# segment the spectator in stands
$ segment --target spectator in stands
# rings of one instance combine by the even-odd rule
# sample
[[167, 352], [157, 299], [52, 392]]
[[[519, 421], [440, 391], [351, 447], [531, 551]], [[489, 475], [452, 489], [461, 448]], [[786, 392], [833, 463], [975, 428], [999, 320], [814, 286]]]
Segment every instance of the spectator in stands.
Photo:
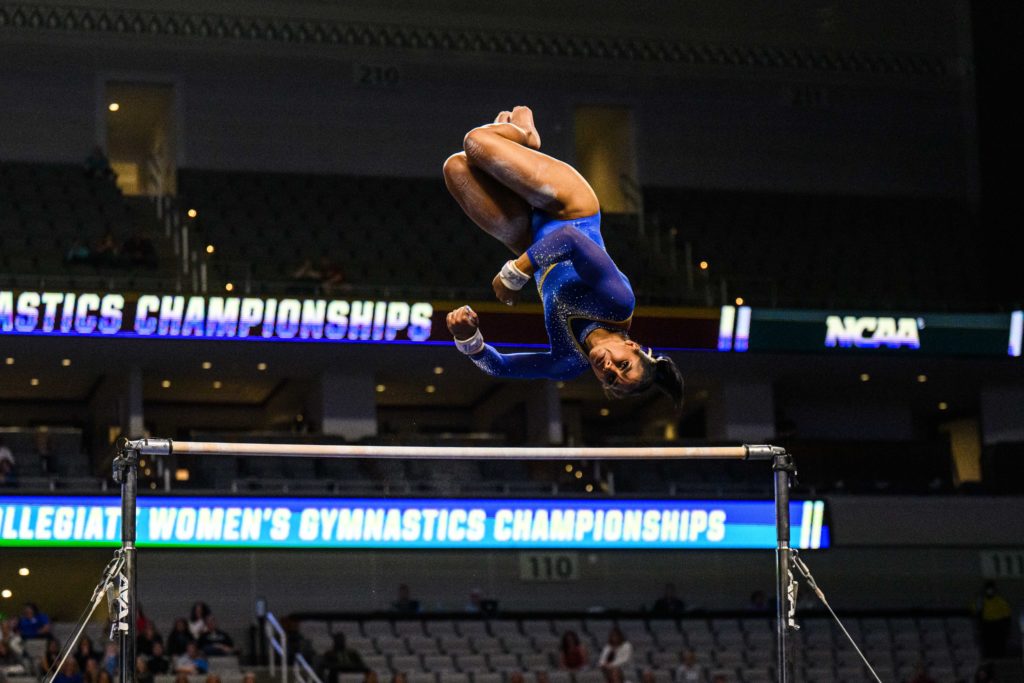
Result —
[[136, 656], [136, 683], [152, 683], [154, 679], [154, 675], [148, 666], [148, 658], [143, 655]]
[[60, 655], [61, 645], [55, 638], [51, 638], [47, 641], [46, 646], [40, 661], [41, 668], [45, 671], [50, 671], [56, 664]]
[[174, 663], [174, 672], [177, 674], [185, 674], [190, 675], [208, 673], [208, 662], [200, 651], [195, 641], [190, 641], [187, 646], [185, 653], [178, 657]]
[[140, 231], [135, 231], [123, 244], [120, 251], [122, 259], [125, 265], [155, 269], [158, 265], [158, 256], [154, 245], [151, 239], [145, 236]]
[[93, 263], [98, 266], [112, 266], [117, 265], [119, 246], [112, 231], [108, 229], [100, 240], [95, 243], [91, 250]]
[[199, 638], [198, 643], [199, 648], [203, 653], [209, 657], [220, 656], [227, 656], [237, 654], [232, 638], [224, 631], [219, 628], [215, 617], [212, 614], [206, 617], [206, 625], [205, 630]]
[[15, 652], [5, 641], [0, 640], [0, 677], [23, 675], [25, 672], [24, 664], [20, 655]]
[[321, 265], [321, 270], [322, 274], [321, 281], [321, 288], [325, 294], [330, 294], [338, 292], [342, 289], [345, 282], [344, 274], [340, 266], [335, 262], [325, 258]]
[[137, 639], [137, 653], [148, 656], [152, 654], [154, 644], [163, 642], [162, 637], [156, 630], [155, 626], [152, 621], [142, 615], [140, 610], [140, 616], [138, 620], [142, 625], [137, 627], [138, 632]]
[[18, 622], [18, 631], [22, 638], [26, 640], [37, 638], [49, 638], [51, 629], [50, 620], [46, 614], [40, 611], [38, 607], [33, 603], [24, 603], [21, 616]]
[[190, 683], [189, 676], [187, 673], [178, 673], [175, 678], [175, 683]]
[[392, 678], [391, 683], [408, 683], [407, 675], [403, 672], [395, 672]]
[[665, 585], [663, 595], [656, 600], [652, 608], [652, 614], [659, 616], [677, 616], [682, 614], [685, 610], [685, 603], [676, 595], [676, 587], [672, 582]]
[[113, 673], [112, 673], [106, 669], [101, 669], [99, 673], [97, 678], [96, 683], [113, 683]]
[[205, 602], [197, 601], [191, 606], [188, 622], [188, 628], [193, 639], [198, 640], [206, 629], [206, 620], [211, 614], [211, 609]]
[[23, 656], [24, 650], [22, 638], [17, 632], [17, 618], [9, 617], [11, 618], [3, 618], [0, 622], [0, 641], [4, 642], [12, 652], [13, 652], [19, 657]]
[[98, 658], [86, 660], [86, 666], [81, 669], [85, 683], [98, 683], [101, 671], [100, 662], [100, 658]]
[[171, 657], [176, 657], [185, 653], [188, 643], [193, 641], [187, 620], [183, 618], [179, 618], [175, 620], [172, 630], [167, 639], [166, 648], [166, 653]]
[[392, 609], [396, 612], [402, 614], [415, 614], [419, 612], [420, 608], [420, 604], [418, 600], [412, 599], [410, 590], [408, 584], [400, 584], [398, 588], [398, 599], [392, 605]]
[[119, 665], [119, 651], [117, 642], [108, 642], [105, 647], [101, 663], [101, 680], [102, 678], [102, 672], [106, 672], [112, 677], [117, 674]]
[[9, 485], [15, 483], [15, 459], [12, 451], [6, 444], [4, 439], [0, 436], [0, 485]]
[[248, 671], [243, 674], [242, 683], [256, 683], [256, 674], [252, 671]]
[[79, 666], [79, 671], [86, 671], [88, 660], [95, 660], [99, 662], [101, 654], [95, 650], [93, 643], [88, 635], [83, 635], [78, 644], [74, 654], [74, 658]]
[[561, 636], [559, 648], [559, 668], [563, 670], [572, 671], [578, 671], [585, 667], [589, 659], [588, 652], [575, 631], [571, 630], [567, 630]]
[[83, 683], [84, 679], [82, 674], [78, 669], [77, 664], [73, 658], [68, 658], [55, 678], [53, 683]]
[[680, 683], [699, 682], [704, 680], [702, 668], [697, 662], [696, 653], [691, 649], [685, 649], [682, 654], [682, 664], [676, 670], [676, 683]]
[[152, 645], [152, 652], [147, 661], [147, 669], [154, 675], [163, 675], [169, 673], [170, 669], [170, 660], [165, 656], [163, 643], [159, 641], [155, 641]]
[[633, 648], [619, 627], [615, 626], [610, 630], [607, 642], [603, 648], [598, 659], [598, 664], [608, 683], [624, 683], [623, 668], [631, 663], [633, 654]]
[[219, 675], [215, 674], [209, 674], [206, 679], [205, 683], [221, 683], [221, 679]]
[[983, 586], [983, 591], [977, 602], [976, 611], [979, 621], [979, 631], [982, 656], [986, 658], [998, 658], [1006, 656], [1006, 652], [1011, 629], [1012, 608], [1005, 598], [998, 594], [995, 583], [991, 581], [986, 581]]
[[110, 164], [103, 150], [100, 146], [95, 146], [92, 151], [85, 160], [84, 164], [85, 174], [90, 178], [115, 181], [117, 177]]
[[325, 683], [337, 683], [340, 673], [363, 673], [365, 677], [370, 673], [370, 669], [365, 663], [358, 651], [347, 646], [345, 634], [339, 632], [333, 635], [333, 647], [325, 653], [321, 659], [321, 677]]
[[764, 590], [759, 589], [752, 592], [748, 605], [748, 611], [759, 613], [770, 611], [771, 605]]
[[93, 261], [93, 255], [91, 249], [82, 238], [76, 238], [65, 254], [64, 261], [66, 265], [85, 264], [91, 264]]

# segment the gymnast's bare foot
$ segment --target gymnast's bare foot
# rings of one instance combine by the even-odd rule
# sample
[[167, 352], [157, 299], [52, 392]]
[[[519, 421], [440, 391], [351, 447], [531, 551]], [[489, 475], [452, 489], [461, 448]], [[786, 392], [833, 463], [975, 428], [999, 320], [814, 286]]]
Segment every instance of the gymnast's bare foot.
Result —
[[541, 146], [541, 142], [540, 137], [535, 125], [532, 111], [529, 107], [523, 106], [515, 106], [511, 113], [511, 123], [523, 129], [527, 134], [526, 146], [539, 150]]
[[501, 111], [496, 118], [494, 122], [495, 124], [508, 123], [512, 123], [512, 113], [508, 111]]

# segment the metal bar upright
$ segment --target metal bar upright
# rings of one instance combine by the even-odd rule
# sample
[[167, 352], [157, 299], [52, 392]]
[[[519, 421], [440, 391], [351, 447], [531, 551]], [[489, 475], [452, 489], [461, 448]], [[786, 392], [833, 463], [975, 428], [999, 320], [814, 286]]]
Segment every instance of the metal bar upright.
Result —
[[786, 451], [774, 453], [773, 462], [777, 541], [776, 554], [776, 605], [777, 655], [776, 662], [778, 683], [788, 683], [793, 680], [790, 666], [791, 652], [790, 636], [793, 625], [793, 596], [790, 591], [792, 581], [790, 537], [790, 491], [791, 475], [794, 471], [792, 458]]
[[116, 617], [118, 625], [120, 683], [136, 683], [136, 632], [137, 618], [136, 511], [138, 484], [138, 451], [123, 448], [119, 455], [122, 505], [122, 554], [124, 561], [121, 583], [118, 587], [120, 606], [120, 614]]

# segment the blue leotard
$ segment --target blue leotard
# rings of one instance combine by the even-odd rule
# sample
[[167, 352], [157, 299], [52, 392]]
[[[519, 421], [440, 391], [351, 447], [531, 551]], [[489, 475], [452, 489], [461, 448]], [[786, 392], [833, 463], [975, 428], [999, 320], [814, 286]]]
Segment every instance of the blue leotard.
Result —
[[535, 279], [543, 305], [545, 322], [551, 349], [545, 352], [502, 354], [489, 345], [469, 358], [488, 375], [500, 377], [570, 379], [577, 376], [590, 367], [583, 345], [586, 336], [596, 328], [627, 329], [636, 302], [628, 279], [616, 266], [606, 251], [600, 231], [600, 214], [571, 220], [556, 220], [535, 209], [532, 218], [532, 243], [526, 253], [535, 269]]

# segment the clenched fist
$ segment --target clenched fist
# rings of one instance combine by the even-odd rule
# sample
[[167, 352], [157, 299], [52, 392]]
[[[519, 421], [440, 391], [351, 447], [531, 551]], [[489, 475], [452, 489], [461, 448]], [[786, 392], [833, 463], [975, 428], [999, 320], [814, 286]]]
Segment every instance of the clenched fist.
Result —
[[467, 305], [458, 308], [448, 313], [446, 319], [447, 326], [453, 337], [459, 340], [466, 340], [472, 337], [476, 332], [479, 326], [479, 319], [477, 314]]

